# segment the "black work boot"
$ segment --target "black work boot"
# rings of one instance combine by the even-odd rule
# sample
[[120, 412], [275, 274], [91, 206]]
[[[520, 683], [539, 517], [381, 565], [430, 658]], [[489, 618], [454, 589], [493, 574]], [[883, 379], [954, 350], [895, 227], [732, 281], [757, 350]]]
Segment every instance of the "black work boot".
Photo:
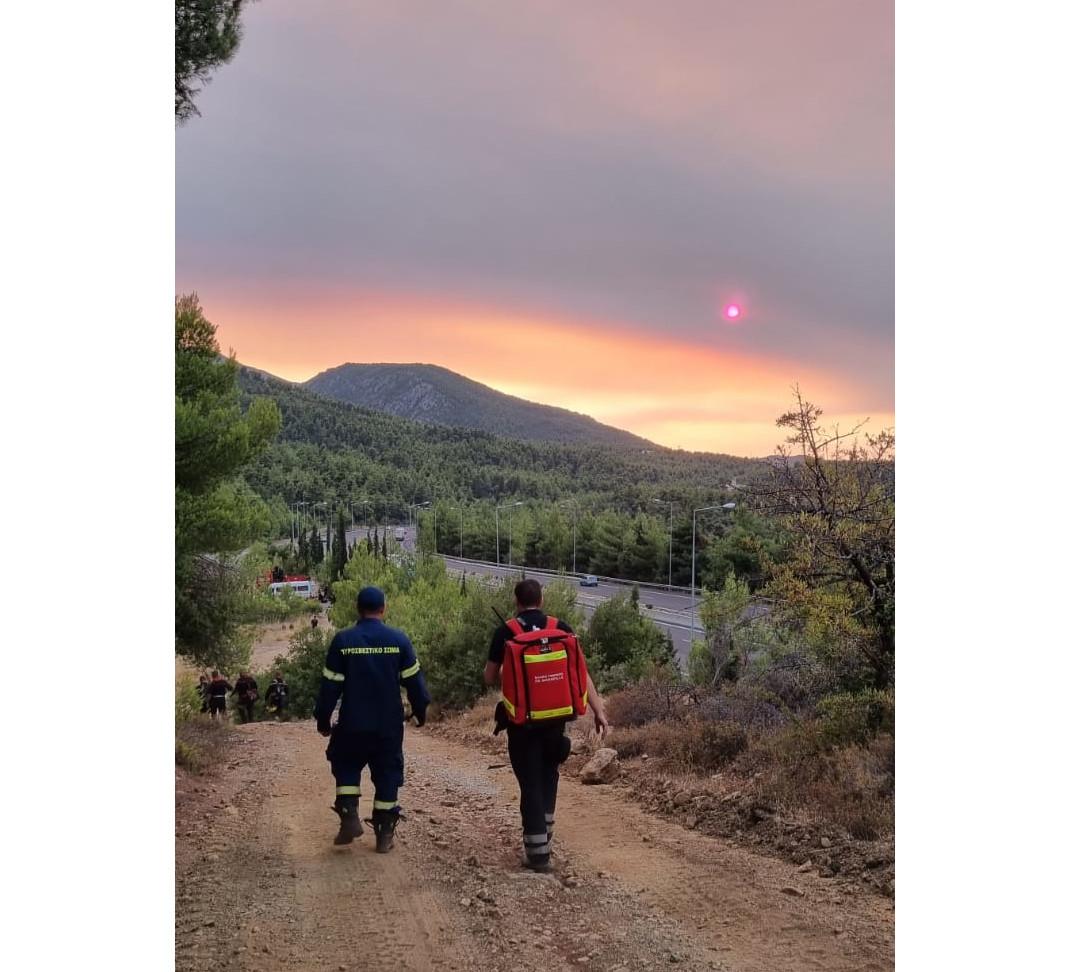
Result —
[[396, 812], [389, 810], [373, 810], [372, 823], [376, 838], [376, 853], [386, 853], [392, 849], [395, 829], [398, 817]]
[[342, 796], [337, 798], [333, 808], [340, 818], [340, 829], [334, 840], [334, 845], [346, 845], [351, 843], [362, 834], [363, 830], [360, 821], [358, 811], [358, 798], [354, 796]]
[[537, 873], [552, 873], [554, 868], [549, 854], [537, 856], [526, 855], [522, 866]]

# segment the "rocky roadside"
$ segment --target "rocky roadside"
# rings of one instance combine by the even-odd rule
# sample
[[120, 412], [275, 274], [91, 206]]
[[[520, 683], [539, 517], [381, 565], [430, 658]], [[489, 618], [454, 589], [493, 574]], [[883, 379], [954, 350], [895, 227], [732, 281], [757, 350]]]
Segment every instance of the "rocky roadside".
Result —
[[[835, 824], [785, 813], [756, 799], [749, 781], [726, 773], [707, 776], [681, 776], [667, 771], [656, 757], [613, 760], [617, 770], [600, 782], [615, 789], [653, 815], [675, 821], [696, 832], [725, 839], [749, 850], [789, 862], [803, 874], [812, 872], [835, 883], [847, 893], [875, 893], [888, 898], [894, 898], [894, 839], [859, 840]], [[436, 723], [432, 731], [494, 756], [505, 758], [505, 733], [495, 737], [476, 721], [476, 713]], [[569, 728], [573, 741], [573, 755], [564, 763], [563, 775], [578, 780], [597, 750], [583, 721]], [[605, 744], [612, 747], [612, 735]]]

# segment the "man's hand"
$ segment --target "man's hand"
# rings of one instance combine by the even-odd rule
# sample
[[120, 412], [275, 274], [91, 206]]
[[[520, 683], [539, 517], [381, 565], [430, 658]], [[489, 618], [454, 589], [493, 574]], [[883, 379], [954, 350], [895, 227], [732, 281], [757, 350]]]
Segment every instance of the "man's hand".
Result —
[[607, 734], [610, 727], [604, 709], [600, 708], [593, 709], [593, 713], [595, 725], [595, 730], [597, 734], [604, 737]]
[[328, 737], [331, 735], [332, 728], [330, 722], [321, 720], [317, 722], [317, 730], [321, 736]]

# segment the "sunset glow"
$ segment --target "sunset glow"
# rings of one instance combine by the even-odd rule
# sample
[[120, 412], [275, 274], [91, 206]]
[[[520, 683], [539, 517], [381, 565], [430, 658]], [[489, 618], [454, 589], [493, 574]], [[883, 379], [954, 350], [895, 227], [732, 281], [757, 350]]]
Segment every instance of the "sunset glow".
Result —
[[350, 5], [317, 0], [245, 4], [241, 52], [198, 96], [199, 117], [176, 131], [176, 289], [197, 292], [222, 341], [244, 362], [295, 381], [347, 362], [434, 363], [511, 394], [584, 413], [668, 446], [765, 456], [782, 440], [774, 421], [790, 406], [794, 384], [831, 419], [887, 425], [893, 418], [893, 4], [831, 0], [817, 8], [784, 0], [710, 0], [670, 16], [662, 6], [634, 1], [430, 4], [415, 17], [409, 5], [372, 0]]
[[671, 447], [746, 455], [769, 455], [782, 440], [774, 421], [788, 406], [795, 381], [831, 415], [853, 422], [868, 415], [887, 425], [890, 413], [865, 411], [866, 390], [821, 369], [804, 367], [786, 360], [718, 347], [714, 342], [694, 343], [652, 335], [626, 325], [578, 319], [551, 318], [499, 308], [415, 299], [405, 296], [355, 293], [346, 298], [308, 299], [299, 313], [284, 300], [261, 303], [244, 298], [234, 302], [202, 292], [218, 327], [221, 344], [235, 349], [242, 362], [293, 381], [304, 381], [322, 370], [346, 362], [436, 363], [508, 394], [577, 411]]

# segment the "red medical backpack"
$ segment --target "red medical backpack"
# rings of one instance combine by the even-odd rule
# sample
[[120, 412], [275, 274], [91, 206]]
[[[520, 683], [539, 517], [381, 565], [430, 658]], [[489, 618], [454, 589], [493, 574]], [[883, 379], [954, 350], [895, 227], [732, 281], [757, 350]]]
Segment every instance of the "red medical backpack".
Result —
[[501, 678], [503, 702], [510, 722], [515, 725], [556, 720], [568, 720], [584, 714], [587, 708], [587, 669], [583, 654], [575, 634], [558, 628], [556, 618], [548, 617], [545, 628], [526, 631], [515, 617], [507, 622], [511, 637], [506, 641]]

